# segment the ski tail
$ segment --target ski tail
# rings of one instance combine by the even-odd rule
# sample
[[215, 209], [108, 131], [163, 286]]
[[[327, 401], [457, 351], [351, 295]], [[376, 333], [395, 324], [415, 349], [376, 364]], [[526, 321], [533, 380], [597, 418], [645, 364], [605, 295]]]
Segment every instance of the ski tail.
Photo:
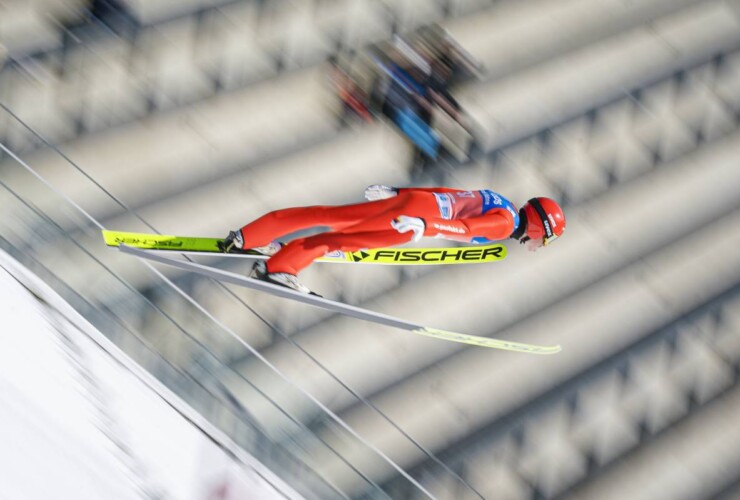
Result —
[[218, 238], [188, 237], [169, 235], [104, 230], [102, 232], [106, 245], [116, 247], [123, 244], [136, 248], [150, 250], [162, 250], [178, 252], [183, 251], [210, 253], [222, 253], [218, 246], [218, 242], [223, 240]]

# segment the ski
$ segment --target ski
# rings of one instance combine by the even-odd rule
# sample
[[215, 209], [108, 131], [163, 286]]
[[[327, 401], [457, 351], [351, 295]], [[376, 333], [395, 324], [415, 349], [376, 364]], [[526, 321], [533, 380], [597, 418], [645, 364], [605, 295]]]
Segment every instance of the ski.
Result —
[[[502, 260], [507, 256], [506, 246], [499, 244], [439, 248], [390, 248], [372, 249], [353, 252], [331, 252], [318, 259], [316, 262], [377, 264], [390, 265], [423, 265], [487, 263]], [[102, 230], [106, 246], [117, 247], [123, 244], [136, 248], [153, 252], [162, 252], [186, 254], [216, 254], [227, 257], [237, 257], [255, 259], [266, 259], [264, 255], [246, 250], [241, 253], [222, 253], [217, 245], [223, 239], [203, 237], [191, 237]]]
[[215, 268], [187, 261], [174, 259], [122, 244], [118, 247], [122, 252], [138, 257], [209, 277], [225, 283], [229, 283], [315, 306], [351, 317], [396, 328], [420, 335], [470, 345], [524, 353], [547, 355], [558, 353], [561, 349], [560, 345], [542, 346], [477, 336], [437, 329], [407, 321], [388, 315], [315, 295], [300, 293], [289, 288], [276, 285]]

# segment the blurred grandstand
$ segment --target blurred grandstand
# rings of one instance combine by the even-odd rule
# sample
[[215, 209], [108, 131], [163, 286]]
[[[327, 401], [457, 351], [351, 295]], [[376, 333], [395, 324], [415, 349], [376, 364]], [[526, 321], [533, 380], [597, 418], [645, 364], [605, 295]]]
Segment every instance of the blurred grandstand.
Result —
[[[0, 3], [0, 237], [0, 247], [31, 269], [113, 342], [224, 433], [307, 498], [683, 499], [740, 498], [740, 251], [740, 0], [316, 0], [312, 1], [186, 0], [11, 0]], [[463, 347], [363, 323], [164, 268], [154, 268], [104, 247], [99, 228], [219, 237], [266, 211], [289, 206], [359, 201], [367, 184], [495, 188], [519, 205], [535, 194], [561, 200], [569, 220], [563, 240], [533, 256], [510, 244], [507, 261], [490, 265], [418, 268], [314, 266], [301, 278], [324, 295], [440, 328], [543, 344], [562, 343], [563, 353], [545, 358]], [[438, 24], [480, 67], [480, 74], [449, 89], [466, 116], [471, 152], [417, 165], [415, 145], [383, 116], [361, 124], [340, 122], [343, 104], [332, 82], [333, 65]], [[249, 265], [236, 259], [207, 258], [200, 261], [245, 274]]]

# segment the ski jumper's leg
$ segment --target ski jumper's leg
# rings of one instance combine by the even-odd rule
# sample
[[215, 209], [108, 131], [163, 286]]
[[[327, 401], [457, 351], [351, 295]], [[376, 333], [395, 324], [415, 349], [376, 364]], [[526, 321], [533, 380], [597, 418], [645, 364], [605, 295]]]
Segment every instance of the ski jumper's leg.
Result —
[[244, 248], [251, 248], [265, 245], [284, 235], [297, 231], [317, 226], [326, 226], [333, 230], [337, 230], [354, 225], [370, 216], [388, 209], [390, 199], [340, 206], [312, 206], [281, 209], [266, 214], [242, 227], [241, 230], [244, 241]]
[[296, 275], [303, 269], [308, 266], [317, 258], [329, 252], [337, 250], [350, 252], [368, 248], [375, 248], [399, 245], [411, 241], [413, 233], [400, 233], [393, 229], [381, 231], [346, 233], [339, 232], [323, 233], [310, 237], [297, 239], [289, 243], [269, 259], [266, 264], [269, 272], [284, 272]]
[[411, 241], [413, 232], [400, 233], [391, 227], [392, 220], [400, 215], [406, 215], [422, 217], [439, 217], [439, 211], [434, 197], [431, 193], [421, 192], [405, 192], [395, 197], [377, 202], [361, 204], [365, 207], [372, 207], [372, 213], [366, 213], [365, 218], [353, 225], [339, 224], [334, 231], [294, 240], [289, 243], [267, 261], [268, 272], [282, 272], [296, 274], [309, 265], [317, 258], [329, 252], [338, 250], [347, 252], [398, 245]]
[[[318, 226], [327, 226], [333, 231], [339, 231], [390, 210], [398, 206], [407, 205], [410, 193], [403, 194], [387, 199], [348, 205], [334, 206], [312, 206], [281, 209], [266, 214], [253, 221], [241, 228], [245, 248], [251, 248], [265, 245], [284, 235], [300, 230]], [[381, 229], [387, 229], [386, 225]]]

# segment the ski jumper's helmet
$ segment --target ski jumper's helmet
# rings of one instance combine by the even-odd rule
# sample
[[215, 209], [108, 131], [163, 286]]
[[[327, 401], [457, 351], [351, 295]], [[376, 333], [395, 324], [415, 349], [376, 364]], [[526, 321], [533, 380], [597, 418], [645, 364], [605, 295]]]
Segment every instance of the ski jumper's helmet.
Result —
[[537, 197], [529, 200], [522, 208], [526, 215], [527, 224], [526, 231], [526, 236], [531, 239], [543, 238], [543, 244], [546, 246], [560, 236], [565, 229], [566, 221], [564, 214], [558, 203], [551, 199], [546, 197]]

